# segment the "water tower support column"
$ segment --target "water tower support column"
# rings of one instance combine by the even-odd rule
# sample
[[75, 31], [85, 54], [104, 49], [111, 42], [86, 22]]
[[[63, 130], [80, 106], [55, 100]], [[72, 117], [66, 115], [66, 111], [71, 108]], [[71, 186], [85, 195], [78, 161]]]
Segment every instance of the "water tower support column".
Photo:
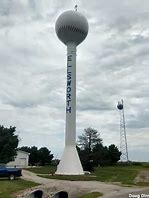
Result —
[[71, 145], [76, 146], [76, 47], [75, 43], [68, 43], [67, 46], [67, 80], [66, 97], [66, 129], [65, 142], [65, 146], [67, 146]]
[[56, 174], [67, 175], [80, 175], [84, 174], [82, 166], [76, 149], [76, 44], [70, 41], [67, 45], [67, 77], [66, 96], [66, 128], [65, 143], [65, 147], [64, 152], [61, 159], [60, 164], [59, 164], [57, 169]]

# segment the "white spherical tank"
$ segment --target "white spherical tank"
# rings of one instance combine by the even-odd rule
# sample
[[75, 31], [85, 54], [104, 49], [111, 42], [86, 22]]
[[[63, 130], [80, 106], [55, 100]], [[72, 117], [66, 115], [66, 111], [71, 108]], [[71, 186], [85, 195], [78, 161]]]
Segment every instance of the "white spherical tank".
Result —
[[55, 28], [57, 36], [66, 46], [68, 42], [73, 42], [77, 45], [79, 45], [86, 37], [88, 33], [88, 23], [86, 18], [80, 13], [76, 11], [71, 10], [63, 13], [59, 16], [56, 22]]

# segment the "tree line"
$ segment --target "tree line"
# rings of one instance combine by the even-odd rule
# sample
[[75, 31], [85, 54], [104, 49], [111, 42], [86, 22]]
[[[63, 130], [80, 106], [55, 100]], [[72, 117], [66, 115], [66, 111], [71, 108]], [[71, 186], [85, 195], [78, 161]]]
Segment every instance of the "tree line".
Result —
[[33, 166], [36, 165], [42, 166], [46, 165], [51, 164], [51, 162], [54, 156], [53, 155], [52, 153], [51, 155], [51, 151], [46, 147], [42, 147], [39, 149], [35, 146], [30, 147], [26, 146], [22, 146], [22, 147], [17, 148], [22, 151], [24, 151], [30, 153], [29, 158], [29, 165]]
[[[109, 146], [103, 146], [103, 141], [100, 137], [100, 135], [98, 131], [90, 127], [86, 129], [85, 128], [83, 134], [78, 137], [77, 148], [84, 171], [85, 170], [91, 171], [94, 167], [99, 166], [112, 165], [116, 163], [120, 160], [121, 153], [118, 149], [113, 143]], [[16, 134], [16, 127], [11, 126], [8, 128], [5, 127], [0, 125], [0, 163], [7, 163], [14, 160], [14, 158], [17, 154], [17, 150], [21, 150], [30, 153], [29, 158], [29, 165], [39, 165], [43, 166], [49, 164], [51, 164], [52, 160], [54, 157], [50, 150], [48, 148], [44, 147], [39, 148], [39, 149], [35, 146], [30, 147], [26, 146], [25, 146], [18, 148], [19, 139], [17, 135]]]
[[94, 169], [94, 167], [99, 166], [113, 165], [117, 163], [120, 159], [121, 153], [115, 145], [113, 144], [107, 147], [108, 146], [103, 146], [103, 141], [100, 137], [100, 135], [98, 131], [94, 129], [89, 127], [90, 128], [84, 129], [84, 133], [80, 136], [78, 138], [78, 145], [77, 147], [81, 162], [82, 162], [83, 169], [86, 170], [90, 171]]
[[45, 147], [41, 147], [39, 150], [36, 146], [28, 147], [29, 146], [18, 147], [19, 139], [18, 135], [16, 135], [16, 127], [13, 127], [11, 126], [8, 128], [0, 125], [0, 163], [2, 164], [6, 164], [11, 161], [13, 161], [16, 155], [17, 155], [17, 151], [20, 150], [27, 152], [30, 154], [29, 157], [29, 165], [35, 166], [33, 165], [39, 165], [43, 166], [51, 163], [52, 160], [54, 156], [53, 155], [49, 149]]

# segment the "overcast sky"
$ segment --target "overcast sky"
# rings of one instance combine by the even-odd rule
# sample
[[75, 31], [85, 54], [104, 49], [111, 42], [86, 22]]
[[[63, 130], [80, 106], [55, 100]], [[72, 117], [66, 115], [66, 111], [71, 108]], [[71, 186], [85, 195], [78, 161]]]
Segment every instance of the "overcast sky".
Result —
[[19, 146], [35, 146], [40, 147], [45, 146], [49, 148], [54, 154], [56, 158], [61, 156], [64, 146], [65, 118], [65, 99], [66, 77], [66, 47], [57, 37], [55, 31], [55, 23], [58, 16], [64, 11], [73, 9], [76, 4], [78, 5], [78, 11], [85, 15], [89, 23], [89, 34], [83, 43], [78, 46], [77, 51], [77, 135], [81, 134], [85, 128], [92, 127], [98, 130], [105, 146], [114, 143], [119, 147], [119, 113], [116, 107], [118, 100], [124, 99], [127, 135], [129, 156], [130, 160], [149, 161], [149, 0], [96, 0], [88, 1], [84, 0], [80, 1], [66, 0], [0, 0], [0, 124], [7, 127], [11, 125], [16, 127], [20, 140]]

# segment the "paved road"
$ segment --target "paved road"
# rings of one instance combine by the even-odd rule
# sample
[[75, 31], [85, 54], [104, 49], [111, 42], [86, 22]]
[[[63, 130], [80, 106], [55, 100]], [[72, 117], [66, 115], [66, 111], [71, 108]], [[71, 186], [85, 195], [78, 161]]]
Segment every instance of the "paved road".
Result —
[[[80, 194], [93, 191], [98, 191], [103, 193], [104, 194], [103, 198], [128, 198], [130, 193], [133, 194], [147, 194], [149, 195], [149, 187], [148, 188], [128, 187], [123, 187], [116, 185], [102, 182], [94, 181], [68, 181], [60, 180], [48, 179], [39, 177], [35, 174], [25, 170], [23, 170], [23, 177], [21, 178], [28, 180], [37, 182], [41, 184], [42, 184], [42, 188], [49, 190], [49, 192], [54, 191], [64, 190], [68, 192], [69, 196], [69, 198], [77, 198], [78, 196], [78, 194]], [[149, 197], [142, 197], [143, 198], [149, 198]], [[136, 198], [142, 198], [140, 197], [135, 197]], [[131, 197], [131, 198], [135, 198], [133, 197]]]

